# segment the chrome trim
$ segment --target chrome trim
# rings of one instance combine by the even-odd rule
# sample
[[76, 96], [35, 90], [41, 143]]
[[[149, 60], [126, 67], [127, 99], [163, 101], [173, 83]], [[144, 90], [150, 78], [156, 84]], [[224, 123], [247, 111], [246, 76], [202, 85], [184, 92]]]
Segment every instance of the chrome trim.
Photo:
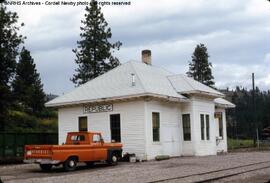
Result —
[[26, 163], [30, 164], [34, 163], [43, 164], [57, 164], [61, 162], [60, 160], [56, 160], [46, 159], [24, 159], [23, 162]]

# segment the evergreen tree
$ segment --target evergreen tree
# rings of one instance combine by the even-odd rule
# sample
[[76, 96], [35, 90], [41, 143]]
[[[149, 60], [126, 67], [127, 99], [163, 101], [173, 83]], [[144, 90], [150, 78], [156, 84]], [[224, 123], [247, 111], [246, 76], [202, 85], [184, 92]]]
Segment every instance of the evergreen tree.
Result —
[[29, 111], [34, 113], [35, 114], [36, 114], [41, 111], [44, 107], [45, 99], [45, 95], [43, 91], [43, 86], [41, 83], [40, 77], [38, 73], [37, 74], [36, 66], [32, 57], [31, 56], [29, 51], [23, 47], [23, 48], [20, 54], [19, 63], [17, 64], [16, 73], [15, 79], [12, 84], [13, 89], [14, 97], [18, 103], [22, 106], [25, 111]]
[[77, 42], [79, 48], [72, 50], [76, 55], [75, 61], [78, 65], [78, 68], [75, 70], [76, 72], [71, 79], [76, 85], [80, 85], [106, 72], [120, 64], [118, 59], [111, 54], [115, 49], [119, 50], [122, 43], [118, 41], [119, 42], [114, 43], [110, 43], [109, 40], [112, 36], [111, 29], [107, 27], [109, 25], [104, 18], [101, 8], [97, 6], [97, 1], [92, 0], [89, 7], [86, 8], [85, 20], [82, 21], [83, 27], [80, 28], [82, 32], [80, 35], [81, 39], [82, 40]]
[[192, 60], [189, 64], [189, 70], [187, 73], [188, 76], [191, 77], [200, 82], [213, 88], [215, 83], [214, 83], [211, 69], [212, 65], [208, 60], [209, 57], [206, 46], [204, 44], [200, 44], [196, 46], [195, 51], [194, 51], [192, 56]]
[[18, 17], [16, 13], [11, 12], [7, 11], [7, 10], [3, 3], [0, 3], [0, 130], [5, 130], [5, 123], [7, 120], [7, 113], [11, 103], [12, 99], [10, 89], [10, 82], [13, 76], [15, 70], [16, 64], [16, 57], [18, 54], [18, 50], [19, 46], [23, 41], [24, 37], [17, 33], [22, 25], [18, 27], [17, 23]]

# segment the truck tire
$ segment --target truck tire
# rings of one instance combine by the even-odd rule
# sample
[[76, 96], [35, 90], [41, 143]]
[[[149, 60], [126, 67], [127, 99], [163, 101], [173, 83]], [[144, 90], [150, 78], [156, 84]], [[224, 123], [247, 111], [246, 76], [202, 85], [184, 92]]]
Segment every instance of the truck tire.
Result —
[[113, 154], [109, 157], [108, 162], [109, 165], [117, 165], [118, 161], [118, 157], [117, 153], [113, 152], [115, 153], [111, 153]]
[[41, 167], [42, 171], [50, 171], [52, 167], [52, 165], [50, 164], [40, 164], [40, 169]]
[[68, 158], [64, 163], [63, 166], [65, 171], [74, 171], [76, 169], [77, 163], [77, 158], [73, 157]]

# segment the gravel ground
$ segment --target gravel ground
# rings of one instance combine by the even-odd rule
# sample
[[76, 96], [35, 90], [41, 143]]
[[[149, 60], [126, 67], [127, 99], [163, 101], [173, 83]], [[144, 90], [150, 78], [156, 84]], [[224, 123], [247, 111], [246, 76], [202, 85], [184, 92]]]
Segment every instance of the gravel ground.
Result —
[[[0, 166], [0, 176], [3, 182], [9, 182], [24, 183], [33, 182], [45, 183], [50, 182], [78, 182], [76, 183], [85, 182], [130, 182], [128, 183], [137, 182], [149, 182], [157, 180], [189, 175], [217, 170], [255, 163], [270, 161], [270, 151], [264, 152], [232, 153], [224, 155], [199, 157], [186, 157], [172, 158], [168, 160], [160, 161], [152, 161], [137, 163], [120, 163], [116, 166], [110, 166], [103, 164], [96, 165], [95, 167], [87, 168], [83, 165], [79, 166], [77, 171], [71, 172], [65, 172], [60, 168], [56, 168], [49, 172], [41, 172], [38, 165], [16, 165]], [[247, 173], [220, 180], [217, 182], [268, 182], [270, 179], [270, 168], [265, 168], [265, 169]], [[188, 177], [184, 179], [181, 179], [181, 182], [193, 182], [200, 179], [196, 177]], [[239, 169], [237, 171], [243, 170], [242, 171], [251, 169], [257, 166], [247, 167]], [[256, 167], [262, 167], [266, 165], [270, 166], [270, 163], [265, 163]], [[168, 182], [180, 182], [180, 180], [178, 179], [167, 181]], [[236, 170], [227, 171], [233, 174]], [[222, 175], [222, 171], [214, 175]], [[208, 175], [204, 175], [203, 178], [207, 178]]]

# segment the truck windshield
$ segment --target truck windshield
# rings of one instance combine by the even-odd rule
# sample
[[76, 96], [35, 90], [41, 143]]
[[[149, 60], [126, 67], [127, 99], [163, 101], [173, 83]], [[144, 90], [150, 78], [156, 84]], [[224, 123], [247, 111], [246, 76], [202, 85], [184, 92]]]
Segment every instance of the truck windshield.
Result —
[[85, 136], [83, 135], [73, 135], [72, 137], [71, 135], [71, 140], [74, 141], [84, 141], [85, 140]]

